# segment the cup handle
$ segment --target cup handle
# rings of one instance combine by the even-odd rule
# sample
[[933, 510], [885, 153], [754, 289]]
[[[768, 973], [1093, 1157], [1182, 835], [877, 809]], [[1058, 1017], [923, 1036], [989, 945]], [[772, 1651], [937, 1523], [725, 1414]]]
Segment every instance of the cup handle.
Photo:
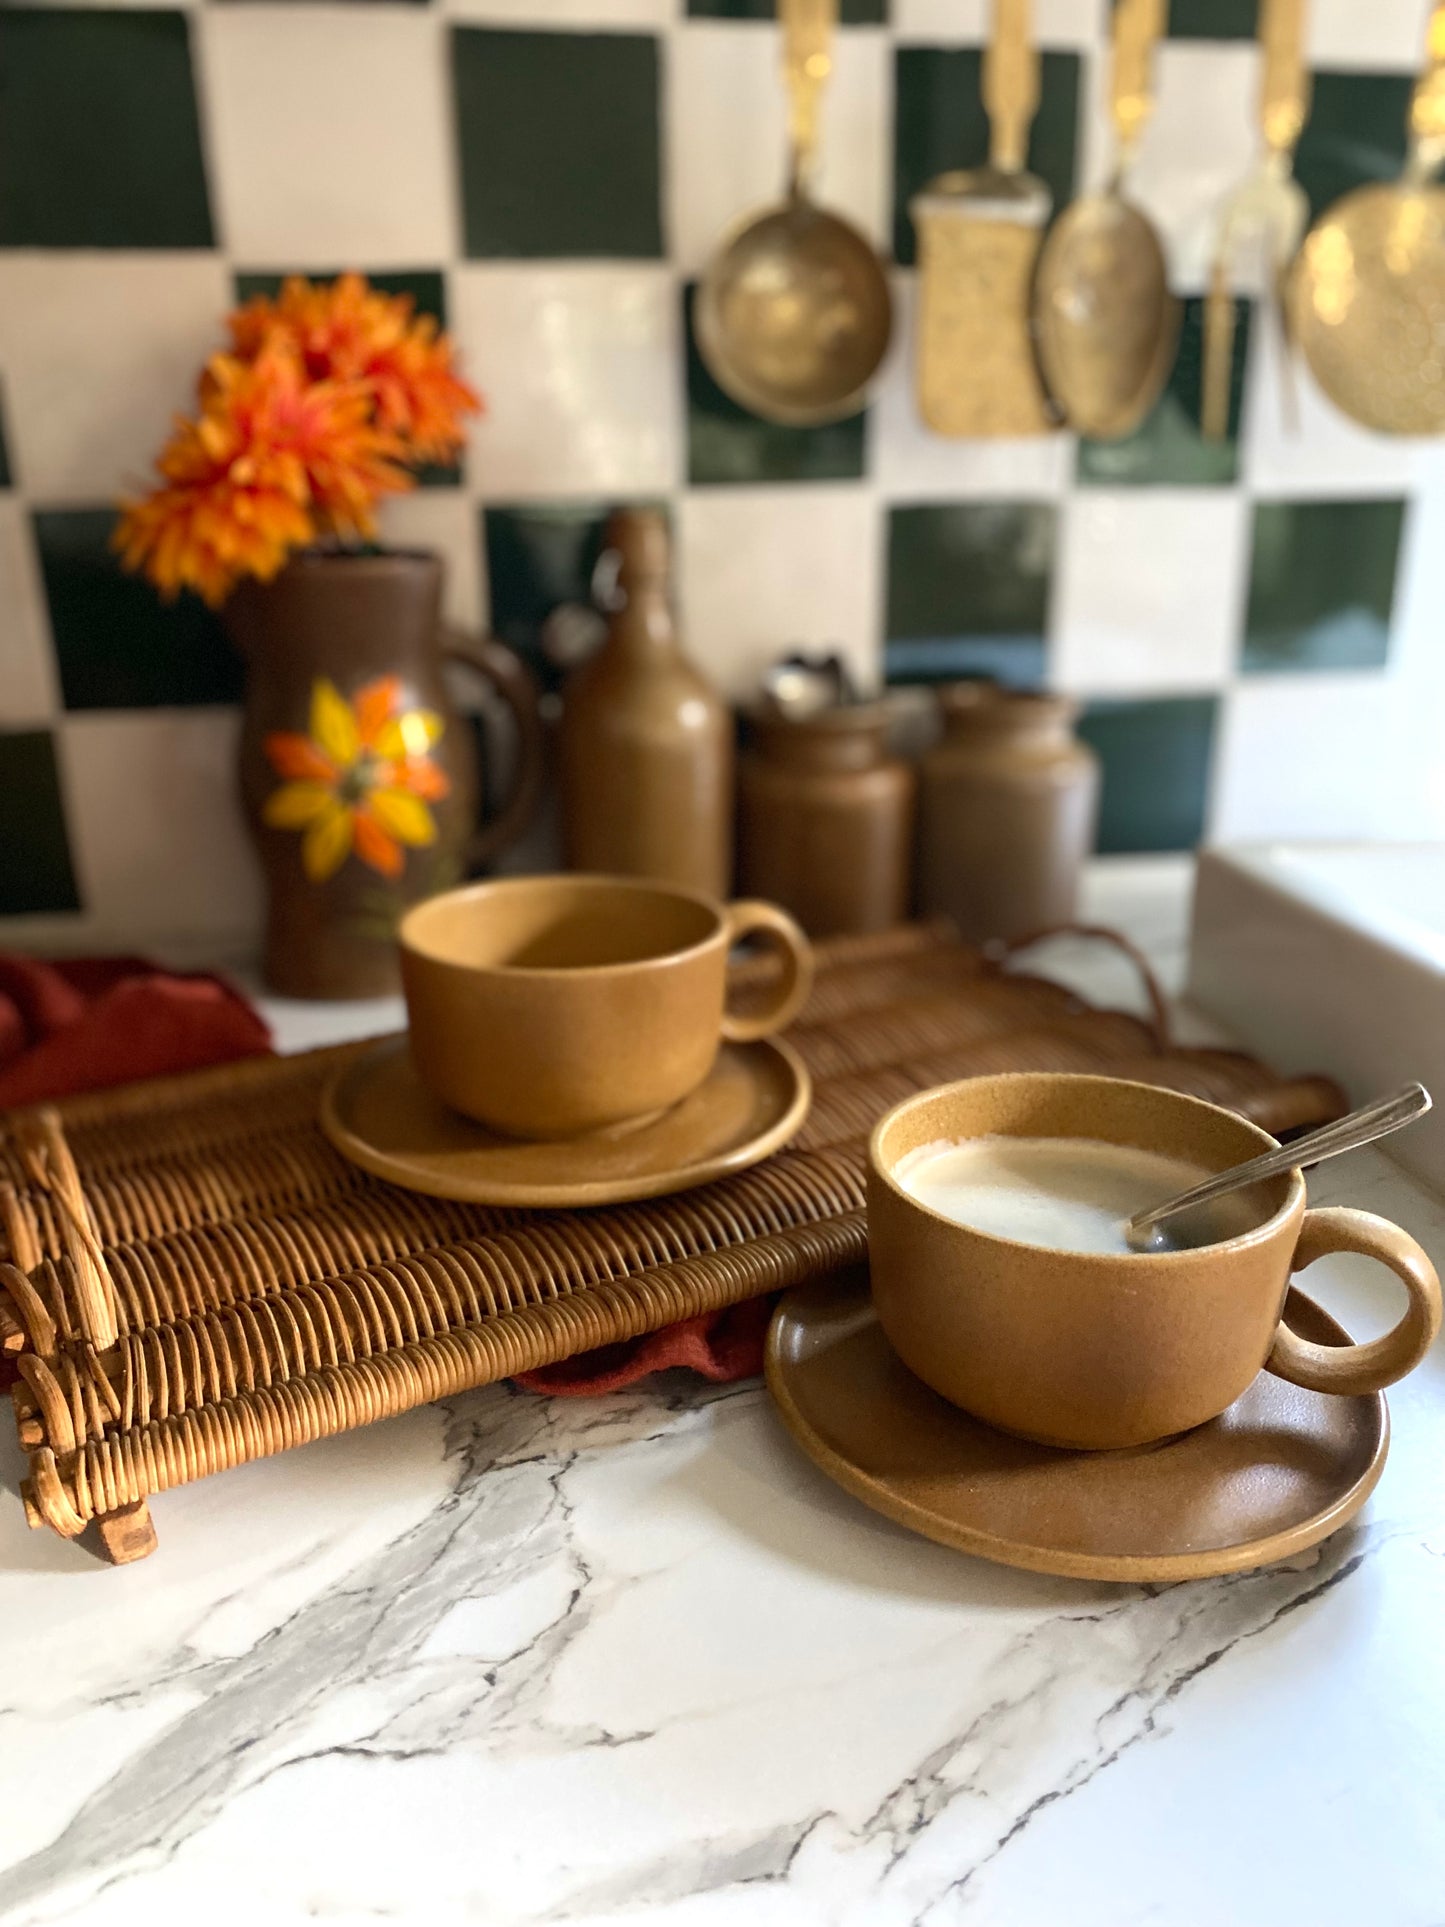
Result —
[[784, 968], [782, 983], [771, 1006], [760, 1013], [745, 1015], [724, 1011], [721, 1028], [723, 1039], [733, 1042], [752, 1042], [774, 1033], [792, 1021], [808, 997], [813, 982], [813, 956], [807, 937], [793, 918], [777, 906], [757, 899], [728, 904], [724, 912], [730, 946], [753, 934], [767, 937], [780, 951]]
[[1302, 1339], [1282, 1319], [1265, 1369], [1303, 1388], [1342, 1395], [1372, 1394], [1400, 1380], [1420, 1363], [1442, 1327], [1441, 1283], [1430, 1259], [1413, 1237], [1384, 1218], [1353, 1208], [1321, 1208], [1306, 1212], [1290, 1269], [1299, 1272], [1327, 1253], [1350, 1252], [1378, 1259], [1396, 1274], [1409, 1292], [1409, 1304], [1393, 1330], [1372, 1341], [1344, 1346], [1327, 1346]]

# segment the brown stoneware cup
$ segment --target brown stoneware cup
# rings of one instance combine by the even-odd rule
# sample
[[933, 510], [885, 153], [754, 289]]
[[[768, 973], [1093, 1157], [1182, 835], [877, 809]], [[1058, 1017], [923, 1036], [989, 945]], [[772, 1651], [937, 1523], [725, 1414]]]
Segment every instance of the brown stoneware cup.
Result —
[[[722, 904], [678, 887], [584, 874], [484, 881], [428, 900], [409, 911], [398, 932], [413, 1059], [421, 1080], [449, 1106], [503, 1134], [526, 1139], [565, 1139], [655, 1116], [685, 1097], [708, 1077], [722, 1040], [748, 1043], [783, 1027], [797, 1013], [811, 985], [812, 965], [808, 941], [788, 914], [765, 902]], [[744, 937], [766, 938], [780, 947], [786, 968], [770, 1006], [743, 1016], [725, 1009], [729, 947]]]
[[[1079, 1449], [1131, 1448], [1178, 1434], [1224, 1412], [1263, 1368], [1302, 1387], [1345, 1395], [1375, 1392], [1419, 1365], [1442, 1323], [1440, 1282], [1424, 1250], [1402, 1229], [1368, 1212], [1335, 1208], [1308, 1210], [1300, 1171], [1257, 1187], [1258, 1224], [1244, 1234], [1194, 1249], [1114, 1255], [1051, 1250], [986, 1233], [944, 1217], [906, 1192], [893, 1176], [900, 1159], [915, 1148], [992, 1134], [1090, 1139], [1166, 1153], [1218, 1173], [1275, 1145], [1268, 1133], [1223, 1108], [1155, 1087], [1101, 1077], [1041, 1073], [981, 1077], [916, 1095], [883, 1116], [871, 1137], [868, 1180], [869, 1245], [874, 1303], [884, 1331], [906, 1366], [941, 1395], [992, 1426], [1044, 1443]], [[1374, 1256], [1396, 1273], [1410, 1295], [1406, 1311], [1392, 1331], [1369, 1343], [1327, 1348], [1298, 1337], [1281, 1318], [1291, 1276], [1331, 1251]]]

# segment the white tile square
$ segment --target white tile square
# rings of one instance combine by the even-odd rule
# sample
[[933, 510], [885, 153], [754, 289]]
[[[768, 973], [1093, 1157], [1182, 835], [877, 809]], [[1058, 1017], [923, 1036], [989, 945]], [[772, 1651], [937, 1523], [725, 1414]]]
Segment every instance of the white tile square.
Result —
[[1181, 291], [1197, 292], [1205, 288], [1215, 245], [1221, 206], [1227, 196], [1256, 166], [1260, 149], [1258, 123], [1259, 57], [1253, 43], [1170, 43], [1160, 43], [1155, 62], [1156, 104], [1126, 183], [1126, 191], [1158, 225], [1169, 257], [1172, 284]]
[[894, 302], [893, 338], [872, 399], [868, 434], [869, 472], [890, 501], [961, 499], [1055, 500], [1064, 492], [1073, 471], [1075, 439], [1064, 432], [1014, 439], [953, 440], [932, 433], [921, 421], [915, 399], [915, 353], [916, 274], [896, 269], [890, 278]]
[[1065, 690], [1090, 695], [1205, 691], [1223, 686], [1234, 665], [1248, 556], [1248, 507], [1239, 491], [1170, 489], [1090, 490], [1077, 491], [1065, 504], [1059, 561], [1052, 602], [1051, 683]]
[[[992, 10], [990, 0], [892, 0], [892, 21], [898, 38], [942, 44], [982, 44], [987, 38]], [[1039, 46], [1063, 48], [1085, 47], [1105, 37], [1108, 0], [1033, 0], [1031, 29]]]
[[1293, 390], [1298, 404], [1298, 426], [1291, 426], [1282, 390], [1280, 334], [1271, 312], [1257, 305], [1252, 328], [1241, 434], [1241, 478], [1255, 496], [1361, 496], [1407, 492], [1428, 452], [1426, 444], [1411, 439], [1381, 435], [1363, 428], [1339, 412], [1315, 383], [1303, 357], [1296, 357]]
[[244, 829], [235, 785], [239, 713], [218, 709], [102, 713], [67, 717], [57, 732], [58, 754], [80, 891], [96, 940], [111, 944], [213, 940], [219, 953], [255, 945], [260, 929], [261, 877]]
[[1311, 0], [1307, 12], [1307, 50], [1314, 67], [1371, 71], [1413, 71], [1424, 56], [1429, 0]]
[[468, 375], [484, 394], [487, 412], [471, 428], [465, 469], [484, 499], [508, 501], [546, 495], [643, 494], [670, 489], [680, 474], [682, 388], [681, 311], [677, 285], [666, 266], [591, 264], [464, 265], [451, 274], [450, 320]]
[[0, 495], [0, 725], [11, 727], [47, 722], [60, 708], [58, 679], [44, 606], [43, 590], [28, 515], [18, 498], [7, 492]]
[[[736, 219], [781, 201], [787, 170], [786, 131], [780, 33], [775, 27], [693, 20], [672, 37], [665, 95], [669, 229], [674, 258], [685, 274], [697, 274], [711, 256], [722, 234]], [[816, 196], [821, 203], [855, 223], [880, 249], [887, 244], [891, 214], [892, 93], [891, 50], [882, 32], [852, 28], [835, 36], [833, 71], [823, 96]]]
[[678, 520], [679, 601], [684, 644], [695, 661], [735, 701], [754, 696], [767, 665], [792, 650], [839, 652], [864, 688], [878, 683], [881, 664], [881, 516], [869, 490], [845, 486], [793, 487], [691, 490], [682, 499]]
[[415, 266], [442, 262], [456, 253], [457, 219], [445, 24], [428, 9], [293, 6], [209, 6], [200, 12], [212, 179], [225, 246], [238, 264], [254, 266]]
[[1423, 704], [1407, 679], [1383, 676], [1293, 676], [1241, 681], [1226, 698], [1209, 827], [1212, 842], [1282, 837], [1412, 839], [1445, 837], [1445, 765], [1439, 750], [1439, 704]]
[[145, 482], [176, 411], [194, 410], [197, 378], [207, 356], [223, 345], [223, 318], [231, 303], [231, 280], [220, 257], [206, 253], [16, 253], [6, 254], [0, 274], [0, 368], [3, 372], [9, 449], [18, 481], [31, 501], [50, 505], [105, 500], [127, 486]]
[[446, 619], [474, 632], [486, 627], [489, 612], [479, 512], [473, 500], [461, 489], [430, 488], [390, 499], [381, 510], [381, 537], [389, 547], [424, 550], [440, 554], [445, 568], [443, 606]]
[[676, 18], [684, 0], [441, 0], [441, 10], [455, 17], [477, 23], [521, 27], [576, 29], [663, 27]]

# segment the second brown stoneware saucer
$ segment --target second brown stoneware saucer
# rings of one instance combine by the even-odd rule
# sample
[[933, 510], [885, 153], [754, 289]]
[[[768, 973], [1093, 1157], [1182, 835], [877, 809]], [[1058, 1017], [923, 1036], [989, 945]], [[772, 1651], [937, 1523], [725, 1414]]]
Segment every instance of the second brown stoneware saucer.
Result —
[[[794, 1289], [780, 1303], [769, 1332], [765, 1374], [784, 1422], [808, 1456], [832, 1479], [872, 1508], [936, 1541], [999, 1563], [1068, 1577], [1134, 1582], [1186, 1580], [1257, 1568], [1309, 1549], [1352, 1519], [1379, 1480], [1388, 1448], [1388, 1415], [1382, 1395], [1344, 1397], [1306, 1391], [1264, 1372], [1221, 1417], [1155, 1446], [1116, 1452], [1072, 1452], [1016, 1439], [984, 1425], [924, 1386], [893, 1353], [871, 1308], [866, 1271], [854, 1269], [840, 1279]], [[1350, 1342], [1340, 1326], [1302, 1292], [1291, 1290], [1287, 1315], [1300, 1334], [1327, 1345]]]
[[326, 1136], [347, 1159], [374, 1175], [411, 1190], [469, 1202], [528, 1208], [575, 1208], [655, 1197], [692, 1188], [757, 1163], [787, 1143], [803, 1124], [811, 1099], [811, 1079], [794, 1050], [777, 1039], [722, 1045], [711, 1073], [689, 1096], [656, 1118], [563, 1141], [533, 1142], [503, 1138], [444, 1106], [416, 1075], [405, 1036], [386, 1039], [340, 1068], [323, 1093], [319, 1117]]

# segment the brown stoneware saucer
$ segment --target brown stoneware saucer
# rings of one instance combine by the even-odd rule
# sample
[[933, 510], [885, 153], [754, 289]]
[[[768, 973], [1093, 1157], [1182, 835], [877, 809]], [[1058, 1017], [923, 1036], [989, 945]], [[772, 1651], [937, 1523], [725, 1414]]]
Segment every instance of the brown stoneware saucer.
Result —
[[[1329, 1396], [1262, 1373], [1221, 1417], [1158, 1445], [1114, 1452], [1073, 1452], [1016, 1439], [974, 1420], [916, 1379], [892, 1351], [873, 1312], [865, 1270], [854, 1269], [839, 1279], [793, 1289], [782, 1301], [769, 1328], [767, 1383], [786, 1425], [806, 1453], [828, 1476], [867, 1505], [929, 1538], [998, 1563], [1069, 1577], [1136, 1582], [1194, 1579], [1264, 1566], [1311, 1548], [1354, 1517], [1380, 1478], [1388, 1448], [1388, 1415], [1383, 1395]], [[1300, 1290], [1291, 1290], [1287, 1316], [1299, 1333], [1326, 1345], [1350, 1342], [1340, 1326]]]
[[811, 1079], [793, 1049], [776, 1039], [722, 1044], [712, 1072], [694, 1092], [658, 1117], [562, 1141], [534, 1142], [503, 1138], [445, 1106], [420, 1083], [404, 1036], [388, 1039], [340, 1068], [323, 1093], [319, 1117], [326, 1136], [345, 1157], [370, 1173], [407, 1189], [456, 1200], [528, 1208], [574, 1208], [654, 1197], [689, 1189], [753, 1165], [783, 1146], [801, 1128], [811, 1101]]

